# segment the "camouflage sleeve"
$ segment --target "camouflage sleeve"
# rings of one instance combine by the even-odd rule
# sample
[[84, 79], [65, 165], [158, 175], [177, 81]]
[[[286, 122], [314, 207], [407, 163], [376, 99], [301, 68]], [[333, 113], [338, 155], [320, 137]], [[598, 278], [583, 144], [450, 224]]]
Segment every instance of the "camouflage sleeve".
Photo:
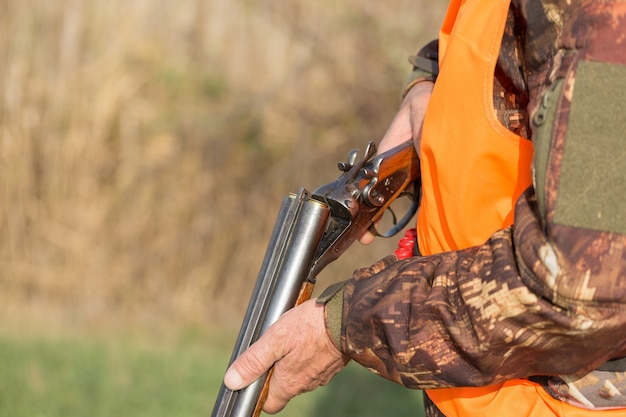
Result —
[[358, 270], [343, 289], [342, 350], [358, 362], [389, 379], [413, 388], [486, 385], [517, 377], [587, 373], [611, 358], [626, 355], [626, 173], [625, 119], [621, 110], [620, 96], [626, 89], [626, 39], [626, 2], [585, 2], [564, 21], [556, 54], [548, 58], [535, 78], [530, 97], [531, 129], [536, 151], [533, 171], [535, 186], [527, 190], [517, 202], [513, 227], [495, 232], [485, 244], [460, 251], [398, 261], [390, 256], [367, 268]]

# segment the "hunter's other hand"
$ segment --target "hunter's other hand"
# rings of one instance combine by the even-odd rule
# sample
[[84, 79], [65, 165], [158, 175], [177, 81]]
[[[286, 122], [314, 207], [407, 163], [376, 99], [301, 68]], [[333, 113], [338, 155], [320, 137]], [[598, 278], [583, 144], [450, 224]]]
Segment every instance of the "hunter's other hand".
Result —
[[224, 382], [230, 390], [239, 390], [249, 385], [274, 366], [268, 397], [263, 408], [266, 413], [273, 414], [283, 409], [287, 402], [297, 395], [327, 384], [337, 372], [343, 368], [347, 362], [326, 331], [324, 316], [324, 306], [318, 304], [312, 299], [287, 312], [254, 344], [233, 363], [225, 375]]
[[[421, 131], [427, 107], [434, 85], [432, 82], [421, 82], [413, 87], [406, 95], [397, 113], [379, 144], [377, 152], [382, 153], [411, 139], [412, 139], [418, 155], [420, 155]], [[359, 242], [364, 245], [368, 245], [374, 241], [375, 237], [369, 230], [359, 237]]]

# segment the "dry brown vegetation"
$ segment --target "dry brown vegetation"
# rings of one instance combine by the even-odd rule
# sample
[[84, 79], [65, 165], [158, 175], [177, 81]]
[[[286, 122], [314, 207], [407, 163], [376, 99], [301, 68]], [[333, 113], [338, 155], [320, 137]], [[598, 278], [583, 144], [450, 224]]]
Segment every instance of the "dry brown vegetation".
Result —
[[[129, 0], [0, 0], [0, 214], [0, 312], [3, 323], [87, 327], [195, 323], [201, 325], [237, 322], [252, 286], [282, 196], [302, 185], [312, 189], [337, 177], [336, 164], [350, 150], [380, 137], [397, 109], [399, 88], [409, 68], [405, 57], [436, 34], [446, 2], [392, 0], [377, 2], [366, 0]], [[370, 249], [358, 248], [328, 274], [330, 280], [383, 256], [393, 242]]]

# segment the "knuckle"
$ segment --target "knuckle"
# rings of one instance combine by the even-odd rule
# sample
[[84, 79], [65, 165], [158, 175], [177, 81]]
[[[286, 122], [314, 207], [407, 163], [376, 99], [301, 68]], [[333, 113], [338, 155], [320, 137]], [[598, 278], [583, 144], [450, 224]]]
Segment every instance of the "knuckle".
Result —
[[251, 373], [260, 375], [267, 371], [271, 365], [266, 364], [263, 358], [263, 354], [256, 349], [251, 348], [246, 351], [240, 358], [240, 364], [243, 369]]

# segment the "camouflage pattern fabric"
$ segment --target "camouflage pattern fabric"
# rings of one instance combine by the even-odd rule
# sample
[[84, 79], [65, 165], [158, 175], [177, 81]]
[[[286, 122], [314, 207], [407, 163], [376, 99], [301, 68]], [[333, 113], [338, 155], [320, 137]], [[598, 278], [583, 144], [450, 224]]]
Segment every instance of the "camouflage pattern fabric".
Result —
[[[343, 289], [342, 350], [356, 361], [384, 377], [415, 389], [461, 386], [483, 386], [515, 378], [536, 377], [556, 397], [585, 408], [626, 407], [626, 373], [597, 369], [610, 359], [626, 356], [626, 228], [618, 214], [626, 208], [625, 180], [598, 182], [598, 178], [614, 179], [617, 172], [626, 172], [626, 147], [620, 103], [625, 89], [610, 90], [611, 82], [600, 82], [616, 72], [602, 69], [615, 67], [619, 75], [626, 63], [626, 1], [594, 1], [516, 0], [512, 1], [497, 71], [494, 105], [504, 126], [532, 139], [543, 138], [544, 144], [536, 144], [535, 187], [527, 190], [517, 202], [513, 227], [495, 232], [485, 244], [459, 251], [397, 261], [393, 255], [357, 272]], [[593, 190], [599, 201], [618, 215], [598, 223], [599, 213], [584, 205], [570, 207], [578, 194], [570, 196], [559, 186], [576, 181], [584, 199], [584, 190]], [[615, 129], [602, 133], [604, 141], [570, 130], [572, 114], [601, 118], [601, 125], [614, 123]], [[603, 112], [593, 108], [588, 98], [580, 93], [588, 82], [610, 101]], [[594, 76], [578, 80], [577, 73], [588, 63], [603, 63], [601, 71]], [[576, 176], [576, 160], [591, 164], [593, 176]], [[594, 155], [579, 155], [590, 143], [599, 145]]]

